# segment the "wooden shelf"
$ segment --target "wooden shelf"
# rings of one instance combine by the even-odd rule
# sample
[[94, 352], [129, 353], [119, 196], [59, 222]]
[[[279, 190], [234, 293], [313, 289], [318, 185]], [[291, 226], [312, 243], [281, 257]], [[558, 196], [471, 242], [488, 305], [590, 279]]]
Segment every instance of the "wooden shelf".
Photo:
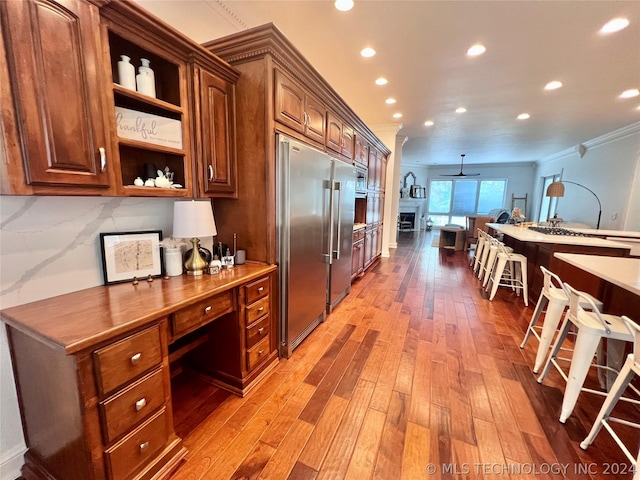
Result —
[[160, 153], [183, 156], [186, 155], [186, 151], [183, 149], [178, 149], [150, 143], [133, 140], [124, 138], [118, 137], [119, 144], [148, 151], [152, 151]]
[[114, 94], [153, 106], [171, 112], [179, 114], [183, 114], [183, 108], [168, 102], [125, 88], [118, 84], [113, 83]]
[[185, 197], [188, 191], [184, 188], [166, 188], [154, 187], [134, 186], [124, 185], [124, 191], [127, 196], [144, 196], [167, 197]]

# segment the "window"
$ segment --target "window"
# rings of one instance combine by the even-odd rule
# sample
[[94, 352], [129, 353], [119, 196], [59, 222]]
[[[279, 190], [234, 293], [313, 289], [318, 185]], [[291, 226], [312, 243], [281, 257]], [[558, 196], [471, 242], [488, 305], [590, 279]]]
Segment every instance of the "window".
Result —
[[547, 222], [549, 218], [553, 216], [556, 211], [557, 207], [557, 197], [547, 197], [546, 192], [548, 187], [552, 182], [560, 180], [560, 175], [556, 174], [548, 177], [543, 177], [543, 183], [542, 194], [539, 213], [538, 222]]
[[461, 179], [459, 180], [434, 180], [430, 181], [429, 198], [429, 215], [434, 221], [435, 225], [442, 226], [448, 223], [465, 224], [465, 215], [486, 214], [492, 209], [501, 208], [504, 204], [506, 185], [506, 180], [477, 180]]

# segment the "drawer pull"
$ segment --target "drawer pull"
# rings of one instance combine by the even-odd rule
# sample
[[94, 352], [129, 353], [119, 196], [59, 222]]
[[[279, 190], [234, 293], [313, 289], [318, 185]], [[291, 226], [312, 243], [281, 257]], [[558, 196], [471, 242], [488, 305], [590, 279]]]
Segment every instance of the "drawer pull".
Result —
[[259, 350], [258, 352], [258, 356], [262, 356], [264, 352], [264, 350]]
[[211, 312], [212, 308], [211, 306], [207, 306], [206, 308], [205, 306], [204, 312], [205, 314], [209, 314]]
[[147, 403], [146, 398], [145, 399], [144, 397], [139, 400], [135, 402], [135, 405], [136, 411], [139, 411], [146, 406]]
[[257, 289], [258, 293], [260, 293], [264, 291], [264, 287], [262, 286]]
[[258, 312], [262, 312], [264, 309], [264, 307], [262, 306], [257, 309]]
[[139, 363], [142, 354], [140, 352], [133, 355], [130, 360], [132, 365], [136, 365]]
[[261, 335], [264, 331], [264, 327], [262, 327], [258, 329], [258, 333]]
[[143, 453], [148, 449], [149, 445], [149, 441], [147, 441], [145, 442], [140, 444], [139, 447], [140, 452]]

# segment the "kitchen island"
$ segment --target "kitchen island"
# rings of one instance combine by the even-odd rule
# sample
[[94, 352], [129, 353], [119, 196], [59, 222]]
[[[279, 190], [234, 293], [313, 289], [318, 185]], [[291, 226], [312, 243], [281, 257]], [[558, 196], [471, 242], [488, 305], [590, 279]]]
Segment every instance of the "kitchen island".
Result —
[[528, 280], [529, 294], [532, 299], [537, 299], [542, 289], [543, 283], [543, 276], [540, 266], [544, 266], [577, 289], [582, 290], [597, 296], [600, 289], [599, 282], [594, 281], [593, 277], [582, 274], [577, 270], [567, 268], [567, 264], [553, 255], [558, 252], [616, 257], [629, 257], [630, 248], [628, 244], [585, 235], [568, 235], [540, 233], [527, 228], [513, 225], [490, 223], [488, 227], [491, 235], [503, 234], [503, 243], [513, 248], [515, 252], [525, 255], [527, 259]]

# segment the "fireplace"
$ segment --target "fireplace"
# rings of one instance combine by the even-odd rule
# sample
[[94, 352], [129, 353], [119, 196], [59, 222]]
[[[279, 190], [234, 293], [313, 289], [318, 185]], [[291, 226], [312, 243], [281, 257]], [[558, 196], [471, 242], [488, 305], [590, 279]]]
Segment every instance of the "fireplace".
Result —
[[411, 226], [411, 230], [415, 230], [415, 224], [416, 216], [415, 212], [404, 212], [399, 214], [400, 220], [400, 222], [410, 222]]

